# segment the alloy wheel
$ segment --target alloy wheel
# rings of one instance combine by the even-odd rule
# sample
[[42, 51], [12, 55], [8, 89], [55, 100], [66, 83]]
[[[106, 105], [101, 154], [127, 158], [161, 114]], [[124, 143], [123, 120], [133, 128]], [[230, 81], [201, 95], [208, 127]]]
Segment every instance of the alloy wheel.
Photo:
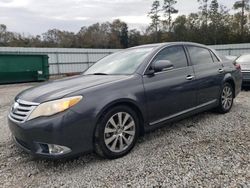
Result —
[[226, 85], [223, 89], [222, 94], [221, 101], [222, 99], [222, 105], [225, 110], [227, 110], [231, 108], [233, 100], [233, 93], [231, 87], [227, 86]]
[[104, 132], [104, 141], [106, 146], [109, 150], [113, 152], [118, 153], [125, 151], [133, 142], [136, 132], [136, 127], [135, 122], [133, 118], [129, 113], [125, 112], [119, 112], [115, 114], [108, 120], [108, 121], [105, 127]]

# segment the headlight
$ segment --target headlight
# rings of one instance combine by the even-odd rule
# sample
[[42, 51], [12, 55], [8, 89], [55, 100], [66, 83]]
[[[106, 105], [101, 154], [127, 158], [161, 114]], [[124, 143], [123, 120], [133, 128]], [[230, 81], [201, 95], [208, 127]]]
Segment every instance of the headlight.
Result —
[[77, 104], [82, 98], [82, 96], [77, 96], [73, 97], [65, 98], [62, 99], [46, 102], [39, 105], [35, 108], [35, 109], [30, 115], [28, 119], [29, 120], [42, 116], [50, 116], [64, 111]]

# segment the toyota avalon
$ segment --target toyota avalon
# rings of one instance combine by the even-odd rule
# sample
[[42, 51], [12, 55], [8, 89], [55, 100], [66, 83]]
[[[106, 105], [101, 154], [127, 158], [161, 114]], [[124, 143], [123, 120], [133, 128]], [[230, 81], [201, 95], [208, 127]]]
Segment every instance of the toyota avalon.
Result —
[[106, 158], [112, 159], [124, 156], [131, 151], [140, 135], [174, 121], [211, 109], [216, 109], [220, 114], [229, 112], [233, 104], [234, 98], [240, 93], [242, 78], [240, 66], [229, 61], [222, 60], [215, 51], [203, 45], [192, 43], [177, 42], [173, 43], [154, 44], [135, 47], [119, 51], [100, 60], [80, 75], [49, 82], [26, 90], [17, 95], [8, 117], [9, 126], [15, 142], [24, 150], [36, 156], [55, 159], [69, 157], [88, 152], [94, 152]]

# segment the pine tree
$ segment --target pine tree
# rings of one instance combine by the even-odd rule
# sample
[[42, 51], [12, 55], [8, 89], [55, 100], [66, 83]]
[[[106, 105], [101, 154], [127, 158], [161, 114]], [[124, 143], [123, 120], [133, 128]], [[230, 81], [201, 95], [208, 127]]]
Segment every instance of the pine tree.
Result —
[[172, 14], [177, 14], [178, 12], [178, 10], [174, 8], [174, 5], [178, 2], [175, 0], [164, 0], [163, 10], [165, 14], [165, 15], [167, 18], [167, 27], [169, 32], [171, 31], [172, 19]]
[[249, 0], [239, 0], [241, 1], [236, 1], [233, 6], [234, 9], [236, 10], [240, 9], [240, 13], [239, 13], [241, 18], [240, 19], [240, 33], [241, 39], [243, 42], [244, 36], [244, 26], [246, 25], [247, 21], [247, 16], [245, 14], [246, 11], [249, 11], [250, 7], [249, 6]]
[[203, 18], [202, 17], [202, 21], [206, 28], [208, 24], [208, 16], [209, 0], [197, 0], [200, 4], [200, 5], [199, 9], [201, 10], [201, 14]]
[[160, 19], [160, 4], [159, 0], [155, 0], [152, 5], [151, 10], [148, 14], [148, 16], [151, 18], [151, 22], [150, 27], [153, 28], [155, 35], [155, 42], [159, 42], [160, 38], [159, 40], [159, 28], [161, 20]]

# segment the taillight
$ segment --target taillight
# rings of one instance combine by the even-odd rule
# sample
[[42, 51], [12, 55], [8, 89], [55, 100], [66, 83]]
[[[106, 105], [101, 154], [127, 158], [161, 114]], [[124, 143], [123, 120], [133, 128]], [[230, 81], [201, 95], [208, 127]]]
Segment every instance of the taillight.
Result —
[[241, 68], [240, 64], [236, 63], [234, 63], [234, 67], [235, 66], [237, 70], [241, 70]]

